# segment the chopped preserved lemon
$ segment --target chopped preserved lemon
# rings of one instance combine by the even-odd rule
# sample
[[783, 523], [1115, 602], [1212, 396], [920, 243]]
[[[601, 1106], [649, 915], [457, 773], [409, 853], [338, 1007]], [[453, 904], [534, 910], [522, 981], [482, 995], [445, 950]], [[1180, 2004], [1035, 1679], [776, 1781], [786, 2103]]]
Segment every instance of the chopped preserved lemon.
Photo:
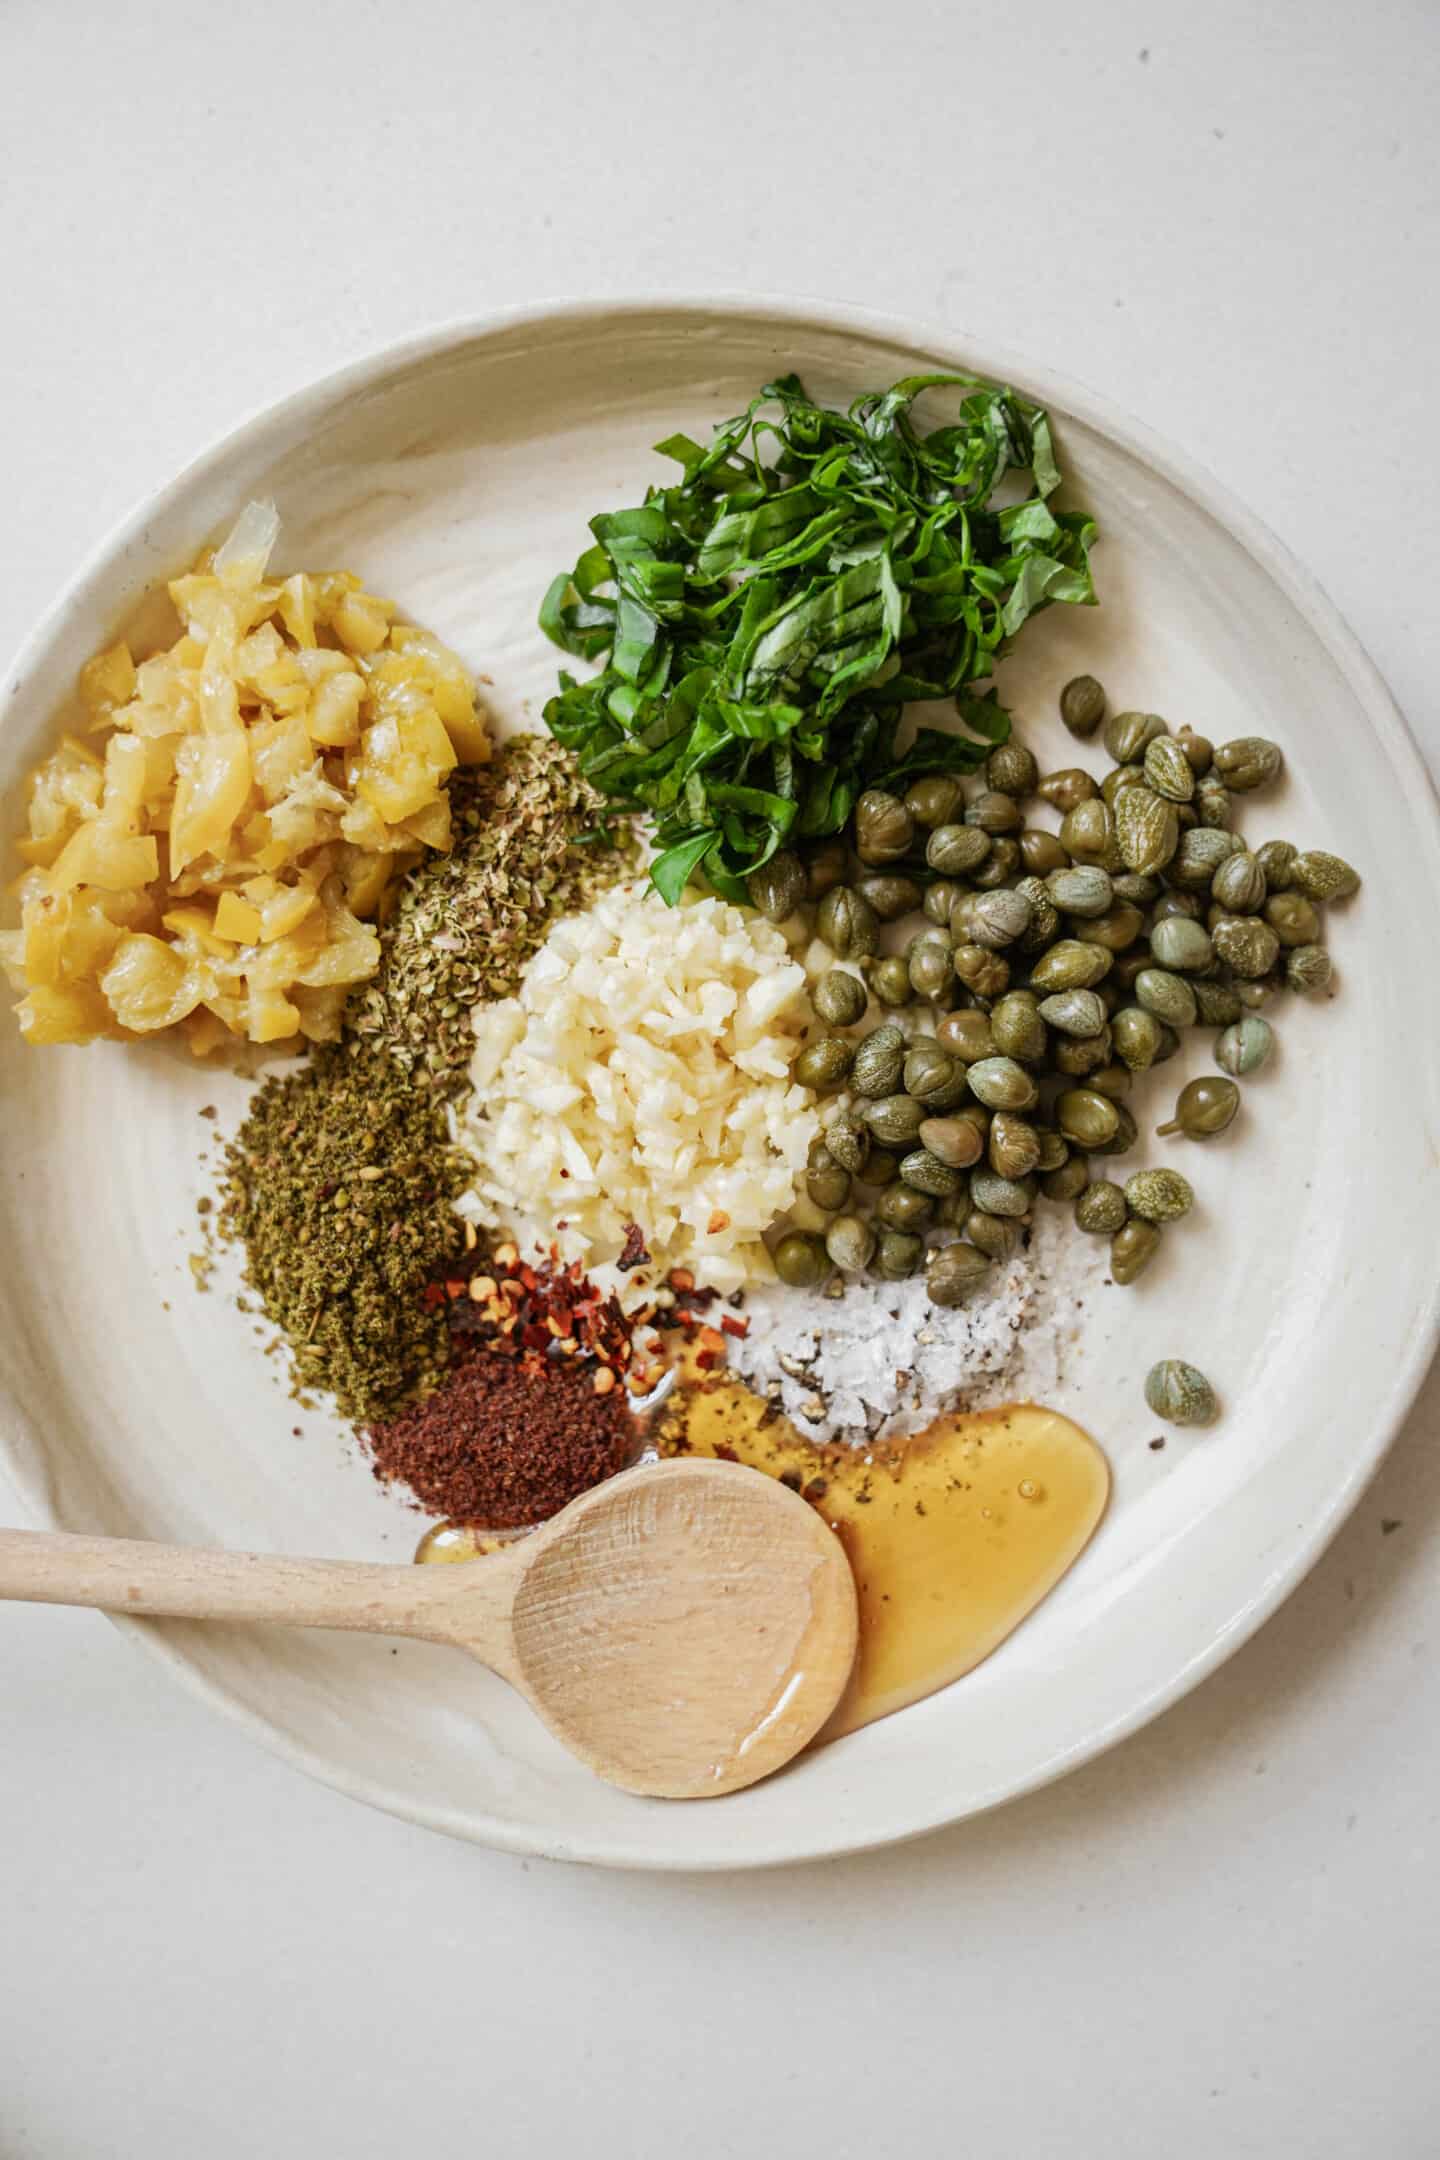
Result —
[[0, 938], [0, 961], [26, 996], [19, 1012], [27, 1041], [62, 1042], [179, 1026], [197, 1056], [236, 1034], [266, 1044], [292, 1038], [335, 1040], [349, 987], [374, 973], [380, 950], [371, 922], [389, 903], [399, 873], [452, 838], [446, 780], [456, 764], [488, 761], [491, 741], [464, 664], [427, 630], [394, 621], [395, 609], [346, 571], [266, 576], [279, 525], [272, 505], [250, 504], [222, 547], [168, 587], [181, 627], [170, 648], [137, 657], [118, 641], [87, 662], [79, 683], [90, 739], [66, 735], [32, 775], [18, 893], [22, 928]]

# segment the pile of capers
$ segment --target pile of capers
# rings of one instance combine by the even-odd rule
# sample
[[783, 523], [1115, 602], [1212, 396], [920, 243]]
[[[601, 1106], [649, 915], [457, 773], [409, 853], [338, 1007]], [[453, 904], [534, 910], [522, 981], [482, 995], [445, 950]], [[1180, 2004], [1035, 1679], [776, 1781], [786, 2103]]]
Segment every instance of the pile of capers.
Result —
[[[1014, 738], [990, 752], [978, 793], [952, 773], [921, 777], [902, 795], [874, 788], [859, 796], [847, 835], [801, 855], [781, 852], [749, 883], [753, 903], [777, 923], [806, 907], [837, 962], [813, 985], [813, 1009], [827, 1031], [798, 1054], [795, 1079], [838, 1101], [810, 1155], [807, 1195], [831, 1219], [824, 1235], [792, 1228], [773, 1253], [782, 1281], [816, 1287], [837, 1270], [901, 1280], [924, 1269], [935, 1302], [958, 1304], [1015, 1248], [1038, 1198], [1070, 1202], [1081, 1228], [1109, 1239], [1112, 1280], [1135, 1282], [1194, 1199], [1188, 1179], [1173, 1169], [1141, 1170], [1122, 1182], [1092, 1172], [1096, 1160], [1127, 1154], [1139, 1132], [1129, 1101], [1137, 1079], [1175, 1055], [1188, 1028], [1215, 1027], [1217, 1074], [1190, 1081], [1160, 1133], [1204, 1142], [1227, 1130], [1240, 1108], [1239, 1080], [1261, 1069], [1274, 1045], [1261, 1011], [1279, 991], [1323, 995], [1333, 980], [1320, 909], [1355, 892], [1359, 877], [1339, 856], [1273, 839], [1252, 850], [1230, 826], [1236, 800], [1275, 780], [1284, 762], [1276, 744], [1253, 735], [1220, 744], [1139, 710], [1107, 714], [1104, 689], [1084, 675], [1064, 686], [1060, 717], [1074, 736], [1101, 735], [1112, 766], [1101, 781], [1077, 766], [1041, 775], [1031, 750]], [[882, 926], [919, 911], [927, 918], [900, 952], [881, 951]], [[1023, 802], [1036, 795], [1060, 815], [1059, 833], [1026, 824]], [[859, 1029], [873, 1002], [908, 1018]]]

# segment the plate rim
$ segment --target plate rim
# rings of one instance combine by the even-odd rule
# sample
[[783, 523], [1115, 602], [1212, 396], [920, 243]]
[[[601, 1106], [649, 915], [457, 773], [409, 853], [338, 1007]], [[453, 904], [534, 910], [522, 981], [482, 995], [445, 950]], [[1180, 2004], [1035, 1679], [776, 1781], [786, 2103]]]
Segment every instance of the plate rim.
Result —
[[[1378, 667], [1324, 586], [1264, 520], [1203, 464], [1079, 378], [1032, 364], [1024, 355], [934, 318], [893, 314], [818, 295], [784, 296], [732, 290], [553, 297], [450, 318], [321, 373], [285, 395], [252, 408], [122, 516], [67, 579], [6, 668], [0, 691], [0, 723], [37, 659], [108, 563], [135, 544], [152, 518], [222, 465], [253, 431], [278, 422], [303, 423], [307, 414], [456, 349], [525, 328], [587, 327], [660, 315], [771, 322], [789, 329], [841, 334], [932, 355], [954, 367], [1012, 384], [1040, 403], [1058, 405], [1129, 451], [1231, 533], [1285, 595], [1341, 672], [1409, 795], [1427, 846], [1432, 883], [1440, 884], [1440, 794], [1418, 743]], [[432, 1806], [378, 1780], [352, 1775], [286, 1734], [195, 1668], [162, 1628], [139, 1618], [107, 1615], [115, 1629], [140, 1642], [193, 1695], [221, 1713], [269, 1752], [331, 1789], [427, 1829], [510, 1853], [643, 1872], [711, 1873], [803, 1863], [886, 1847], [983, 1814], [1052, 1783], [1132, 1735], [1187, 1694], [1250, 1639], [1314, 1567], [1358, 1502], [1413, 1406], [1440, 1343], [1440, 1270], [1436, 1270], [1382, 1407], [1368, 1420], [1350, 1472], [1288, 1543], [1284, 1558], [1201, 1650], [1167, 1680], [1003, 1791], [957, 1807], [943, 1801], [915, 1813], [891, 1808], [887, 1819], [861, 1834], [757, 1840], [751, 1827], [742, 1853], [728, 1857], [694, 1856], [663, 1847], [645, 1857], [611, 1846], [606, 1835], [557, 1835], [477, 1812]], [[42, 1477], [31, 1478], [0, 1440], [0, 1467], [26, 1515], [42, 1526], [58, 1526]]]

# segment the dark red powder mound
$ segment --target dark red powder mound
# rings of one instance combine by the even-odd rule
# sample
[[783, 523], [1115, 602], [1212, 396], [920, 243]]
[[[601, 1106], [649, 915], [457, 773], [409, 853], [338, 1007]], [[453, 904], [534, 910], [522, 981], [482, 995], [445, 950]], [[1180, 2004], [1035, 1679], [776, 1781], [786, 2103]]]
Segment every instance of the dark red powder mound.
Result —
[[405, 1482], [428, 1512], [470, 1527], [493, 1529], [524, 1527], [546, 1520], [576, 1496], [622, 1469], [635, 1451], [635, 1429], [621, 1388], [597, 1395], [593, 1369], [553, 1359], [537, 1369], [481, 1346], [460, 1358], [441, 1387], [428, 1398], [365, 1434], [378, 1480]]

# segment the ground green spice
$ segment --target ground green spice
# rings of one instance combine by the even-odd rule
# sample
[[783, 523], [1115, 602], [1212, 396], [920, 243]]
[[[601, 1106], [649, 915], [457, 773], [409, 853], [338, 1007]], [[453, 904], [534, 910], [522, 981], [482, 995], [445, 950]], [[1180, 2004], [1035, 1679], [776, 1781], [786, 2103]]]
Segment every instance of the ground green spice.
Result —
[[436, 1383], [448, 1359], [445, 1315], [424, 1302], [424, 1288], [461, 1253], [463, 1232], [451, 1206], [474, 1167], [450, 1145], [445, 1110], [437, 1094], [405, 1076], [382, 1048], [345, 1043], [315, 1049], [303, 1067], [262, 1084], [226, 1157], [221, 1231], [244, 1241], [248, 1277], [268, 1317], [290, 1339], [298, 1385], [327, 1389], [345, 1416], [364, 1422], [385, 1417]]
[[463, 1092], [473, 1043], [470, 1015], [474, 1006], [510, 995], [555, 920], [639, 868], [640, 852], [633, 826], [624, 818], [605, 828], [606, 804], [580, 775], [571, 754], [547, 736], [512, 737], [490, 765], [456, 772], [449, 787], [455, 843], [450, 853], [429, 859], [408, 877], [396, 913], [381, 933], [382, 961], [376, 979], [352, 1000], [345, 1026], [357, 1039], [385, 1049], [402, 1071], [422, 1073], [445, 1099]]

